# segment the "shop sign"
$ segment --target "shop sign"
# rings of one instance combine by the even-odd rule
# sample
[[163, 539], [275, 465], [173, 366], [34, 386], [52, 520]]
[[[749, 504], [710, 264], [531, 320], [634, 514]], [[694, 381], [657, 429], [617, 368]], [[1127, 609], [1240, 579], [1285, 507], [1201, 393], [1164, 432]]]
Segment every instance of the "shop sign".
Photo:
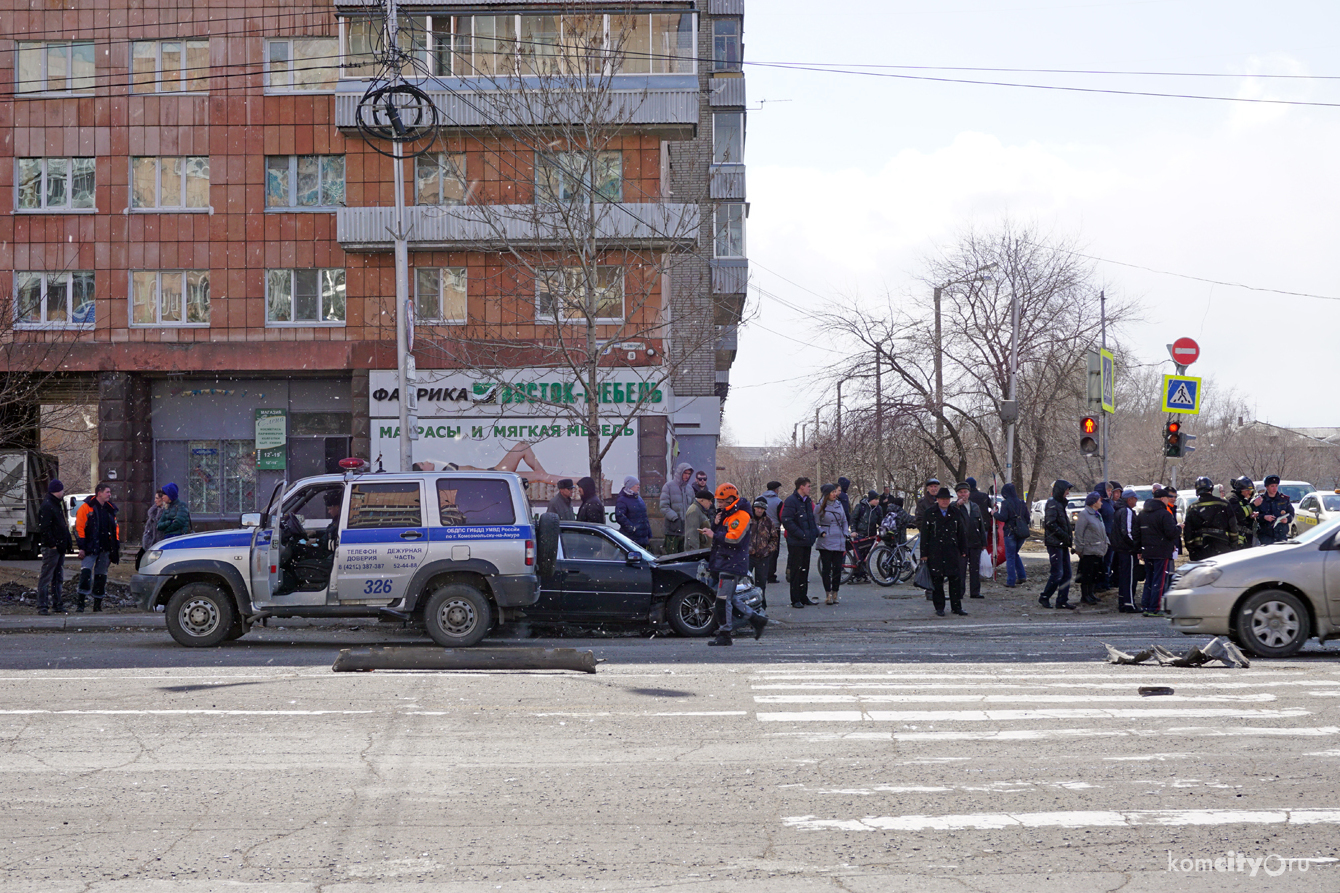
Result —
[[257, 470], [286, 470], [287, 411], [283, 409], [259, 409], [255, 409], [255, 434], [256, 466]]
[[[521, 413], [564, 416], [564, 407], [585, 407], [592, 398], [611, 412], [617, 413], [636, 406], [636, 414], [662, 414], [669, 410], [668, 390], [659, 370], [612, 369], [603, 372], [595, 393], [589, 396], [586, 388], [570, 371], [548, 368], [526, 368], [503, 371], [496, 379], [469, 372], [419, 370], [416, 391], [420, 414], [473, 412], [496, 415]], [[399, 392], [396, 373], [392, 371], [372, 371], [369, 378], [372, 417], [395, 417], [398, 413]]]

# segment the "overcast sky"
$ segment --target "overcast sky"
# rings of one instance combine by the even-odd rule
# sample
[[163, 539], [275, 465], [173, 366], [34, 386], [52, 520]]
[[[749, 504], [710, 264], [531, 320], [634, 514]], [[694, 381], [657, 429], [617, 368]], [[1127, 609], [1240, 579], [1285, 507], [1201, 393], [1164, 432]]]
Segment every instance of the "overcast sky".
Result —
[[[1095, 257], [1171, 273], [1331, 298], [1293, 297], [1153, 273], [1114, 263], [1098, 263], [1099, 285], [1142, 304], [1142, 321], [1129, 327], [1123, 340], [1144, 363], [1166, 360], [1166, 344], [1184, 335], [1200, 342], [1202, 359], [1188, 371], [1239, 392], [1265, 421], [1294, 426], [1340, 425], [1340, 263], [1336, 246], [1340, 101], [1340, 78], [1340, 3], [1242, 0], [941, 0], [802, 3], [791, 0], [751, 0], [745, 11], [745, 59], [753, 63], [938, 66], [1232, 75], [1211, 77], [884, 70], [888, 73], [1102, 89], [1337, 103], [1336, 107], [1270, 105], [949, 83], [748, 65], [747, 145], [752, 322], [743, 330], [724, 419], [740, 444], [759, 445], [789, 437], [819, 392], [798, 391], [832, 358], [832, 347], [815, 343], [804, 315], [782, 304], [819, 307], [829, 295], [930, 300], [916, 280], [924, 259], [969, 224], [992, 225], [1004, 215], [1080, 241]], [[1266, 79], [1261, 74], [1315, 75], [1323, 79]]]

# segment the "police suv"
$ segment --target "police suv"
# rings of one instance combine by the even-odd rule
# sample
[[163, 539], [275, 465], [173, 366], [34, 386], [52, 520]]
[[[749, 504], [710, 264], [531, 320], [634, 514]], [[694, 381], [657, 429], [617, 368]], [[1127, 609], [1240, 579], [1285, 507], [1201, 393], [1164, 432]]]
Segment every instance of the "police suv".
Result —
[[202, 533], [164, 540], [145, 554], [130, 588], [145, 610], [164, 610], [170, 635], [184, 646], [211, 646], [243, 636], [253, 623], [273, 617], [382, 617], [423, 623], [430, 637], [445, 647], [476, 645], [496, 625], [539, 599], [539, 571], [551, 572], [557, 554], [558, 518], [550, 515], [533, 528], [519, 476], [507, 472], [366, 473], [362, 460], [343, 460], [346, 474], [317, 476], [277, 486], [266, 513], [242, 516], [243, 529]]

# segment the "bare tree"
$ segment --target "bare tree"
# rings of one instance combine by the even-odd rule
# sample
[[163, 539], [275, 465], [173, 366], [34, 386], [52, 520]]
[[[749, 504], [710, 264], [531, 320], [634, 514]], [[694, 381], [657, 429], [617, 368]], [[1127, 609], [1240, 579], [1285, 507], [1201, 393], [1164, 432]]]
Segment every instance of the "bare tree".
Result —
[[[835, 342], [855, 352], [836, 374], [845, 381], [857, 381], [859, 411], [874, 413], [875, 440], [884, 448], [883, 427], [891, 417], [937, 461], [938, 469], [959, 480], [973, 470], [989, 469], [1004, 476], [1004, 430], [1000, 412], [1009, 390], [1012, 308], [1017, 301], [1019, 314], [1018, 387], [1019, 416], [1014, 482], [1023, 492], [1033, 492], [1074, 441], [1056, 421], [1078, 417], [1083, 405], [1085, 353], [1099, 341], [1099, 294], [1090, 264], [1080, 257], [1072, 240], [1047, 240], [1031, 228], [1007, 221], [994, 231], [967, 231], [951, 249], [929, 261], [923, 278], [928, 294], [938, 287], [941, 294], [941, 339], [934, 339], [934, 306], [922, 296], [872, 310], [855, 302], [823, 315], [820, 322]], [[1120, 301], [1108, 301], [1109, 337], [1131, 313], [1131, 308]], [[944, 380], [942, 396], [937, 396], [936, 363]]]

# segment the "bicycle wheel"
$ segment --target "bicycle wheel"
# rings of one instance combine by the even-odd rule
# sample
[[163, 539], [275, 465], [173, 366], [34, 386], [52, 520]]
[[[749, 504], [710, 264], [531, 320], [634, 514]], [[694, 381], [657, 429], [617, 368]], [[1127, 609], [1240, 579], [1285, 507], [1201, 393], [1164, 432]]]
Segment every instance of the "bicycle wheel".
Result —
[[909, 581], [915, 574], [917, 562], [913, 557], [913, 553], [911, 547], [903, 547], [893, 560], [896, 581], [900, 583]]
[[861, 563], [860, 555], [855, 548], [848, 548], [843, 555], [843, 561], [839, 576], [839, 582], [844, 585], [850, 582], [852, 578], [856, 575]]
[[893, 566], [895, 550], [886, 544], [880, 543], [872, 548], [867, 558], [867, 568], [871, 578], [879, 585], [885, 587], [894, 585], [897, 581]]

